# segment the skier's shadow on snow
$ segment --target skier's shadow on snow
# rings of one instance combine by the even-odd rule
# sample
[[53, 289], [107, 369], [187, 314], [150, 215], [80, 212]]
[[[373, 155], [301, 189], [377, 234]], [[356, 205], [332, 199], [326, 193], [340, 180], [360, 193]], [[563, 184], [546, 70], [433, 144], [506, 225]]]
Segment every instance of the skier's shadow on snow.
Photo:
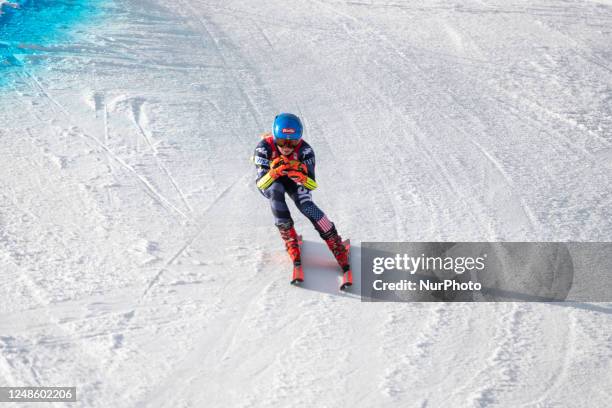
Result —
[[[350, 259], [353, 276], [353, 285], [345, 291], [339, 291], [342, 274], [338, 265], [326, 245], [321, 242], [309, 241], [304, 241], [302, 247], [302, 259], [304, 271], [304, 282], [298, 285], [302, 289], [311, 290], [336, 296], [348, 297], [361, 301], [362, 292], [361, 263], [362, 248], [357, 242], [351, 243]], [[537, 296], [527, 292], [523, 293], [505, 290], [498, 288], [489, 287], [484, 289], [491, 294], [506, 299], [501, 301], [536, 302], [544, 302], [555, 306], [582, 309], [607, 314], [612, 314], [612, 308], [607, 305], [600, 305], [581, 301], [577, 301], [556, 299], [544, 296]], [[432, 299], [428, 301], [450, 301], [447, 299]], [[423, 299], [413, 299], [412, 301], [423, 301]], [[488, 301], [497, 301], [490, 298]]]
[[330, 251], [324, 243], [305, 240], [302, 245], [302, 262], [304, 273], [304, 282], [300, 283], [299, 287], [303, 289], [316, 291], [333, 295], [353, 298], [360, 301], [361, 287], [361, 247], [355, 243], [351, 243], [350, 256], [353, 278], [353, 285], [342, 292], [339, 288], [342, 277], [342, 272], [336, 261]]

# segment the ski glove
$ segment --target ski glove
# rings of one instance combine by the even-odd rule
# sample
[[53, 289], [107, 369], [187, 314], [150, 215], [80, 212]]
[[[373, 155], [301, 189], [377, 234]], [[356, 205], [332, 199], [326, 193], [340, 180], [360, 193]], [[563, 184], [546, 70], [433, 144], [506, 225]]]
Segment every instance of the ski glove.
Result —
[[309, 190], [313, 190], [317, 188], [316, 182], [308, 176], [308, 171], [307, 167], [304, 163], [294, 160], [289, 161], [284, 156], [279, 156], [270, 163], [270, 170], [258, 182], [256, 186], [262, 190], [265, 190], [277, 179], [282, 176], [287, 176], [296, 183], [303, 186]]
[[257, 183], [257, 187], [262, 190], [266, 190], [275, 180], [282, 176], [286, 176], [288, 169], [288, 165], [286, 159], [280, 156], [270, 162], [270, 169]]
[[307, 175], [300, 171], [294, 170], [288, 170], [287, 175], [290, 179], [298, 184], [303, 185], [306, 181], [308, 179]]
[[297, 171], [303, 173], [304, 175], [308, 175], [308, 170], [307, 166], [303, 163], [299, 161], [290, 161], [288, 165], [291, 170]]
[[276, 179], [282, 176], [287, 175], [287, 171], [289, 170], [289, 166], [286, 160], [281, 156], [272, 161], [270, 164], [270, 169], [268, 173], [272, 179]]
[[290, 179], [299, 185], [301, 185], [310, 190], [313, 190], [317, 188], [317, 185], [315, 181], [302, 171], [291, 170], [286, 174]]

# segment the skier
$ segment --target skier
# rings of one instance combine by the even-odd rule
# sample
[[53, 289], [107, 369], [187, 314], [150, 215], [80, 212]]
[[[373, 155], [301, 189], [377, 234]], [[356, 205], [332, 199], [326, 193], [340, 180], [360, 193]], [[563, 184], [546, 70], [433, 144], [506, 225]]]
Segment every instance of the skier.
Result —
[[281, 113], [275, 117], [272, 133], [264, 133], [255, 150], [253, 160], [257, 168], [257, 186], [262, 194], [269, 200], [276, 225], [285, 244], [288, 253], [294, 265], [294, 274], [292, 283], [303, 282], [299, 237], [294, 228], [294, 223], [285, 199], [285, 193], [293, 200], [297, 208], [309, 219], [336, 259], [344, 273], [342, 288], [349, 286], [352, 282], [347, 248], [338, 233], [334, 224], [313, 201], [311, 191], [317, 187], [315, 180], [315, 156], [312, 147], [302, 139], [303, 127], [299, 117], [290, 113]]

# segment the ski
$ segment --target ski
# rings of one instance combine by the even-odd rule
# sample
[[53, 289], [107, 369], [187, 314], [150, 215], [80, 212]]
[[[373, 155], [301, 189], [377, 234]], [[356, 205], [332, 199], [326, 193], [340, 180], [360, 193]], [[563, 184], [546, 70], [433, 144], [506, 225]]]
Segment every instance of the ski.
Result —
[[[300, 260], [295, 263], [294, 262], [292, 279], [290, 283], [294, 285], [296, 285], [304, 281], [303, 269], [301, 263], [301, 259]], [[301, 254], [302, 240], [302, 236], [298, 234], [298, 244], [300, 248], [300, 254]]]
[[350, 239], [346, 239], [343, 243], [344, 244], [348, 254], [349, 264], [347, 269], [343, 271], [342, 282], [340, 286], [340, 290], [342, 291], [347, 290], [351, 285], [352, 287], [352, 271], [350, 268]]
[[[294, 263], [293, 268], [292, 280], [289, 282], [294, 285], [298, 285], [304, 281], [304, 275], [301, 260]], [[348, 265], [346, 269], [347, 270], [343, 270], [342, 281], [339, 289], [343, 291], [347, 290], [352, 285], [353, 281], [352, 276], [352, 271]], [[350, 239], [348, 239], [343, 242], [347, 251], [349, 257], [350, 259]], [[298, 244], [300, 248], [300, 252], [301, 254], [302, 243], [303, 243], [301, 235], [298, 235]]]

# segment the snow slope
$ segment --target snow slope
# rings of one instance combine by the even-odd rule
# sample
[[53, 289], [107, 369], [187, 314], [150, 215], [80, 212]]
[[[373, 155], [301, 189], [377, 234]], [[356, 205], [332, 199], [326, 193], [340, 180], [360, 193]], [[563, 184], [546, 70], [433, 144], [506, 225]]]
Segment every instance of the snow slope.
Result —
[[[361, 303], [355, 294], [340, 295], [323, 279], [303, 290], [288, 285], [289, 266], [266, 203], [256, 191], [249, 158], [261, 132], [268, 130], [277, 111], [293, 111], [305, 119], [306, 137], [318, 154], [316, 202], [355, 244], [353, 262], [358, 264], [358, 241], [538, 241], [610, 241], [612, 236], [612, 6], [607, 2], [491, 1], [436, 2], [356, 1], [126, 0], [100, 3], [101, 21], [73, 28], [73, 39], [43, 46], [19, 58], [23, 66], [2, 72], [8, 83], [0, 88], [0, 371], [0, 383], [10, 385], [78, 386], [79, 406], [90, 407], [260, 407], [313, 406], [604, 407], [612, 404], [612, 304], [599, 303], [401, 304]], [[300, 216], [296, 225], [305, 238], [306, 274], [334, 264], [314, 230]]]

